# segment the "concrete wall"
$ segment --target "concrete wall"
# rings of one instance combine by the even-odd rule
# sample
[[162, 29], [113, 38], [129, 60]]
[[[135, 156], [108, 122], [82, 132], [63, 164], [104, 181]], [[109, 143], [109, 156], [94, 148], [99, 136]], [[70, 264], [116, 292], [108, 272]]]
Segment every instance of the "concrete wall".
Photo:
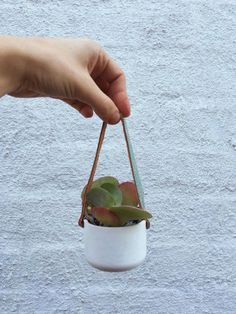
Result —
[[[84, 259], [82, 236], [84, 231], [76, 225], [80, 210], [80, 192], [88, 177], [101, 124], [98, 118], [87, 121], [71, 108], [58, 101], [46, 99], [22, 100], [5, 97], [0, 100], [0, 314], [18, 313], [27, 314], [68, 313], [105, 313], [192, 314], [208, 313], [213, 314], [236, 314], [236, 83], [236, 31], [236, 4], [234, 0], [201, 0], [197, 1], [165, 0], [156, 1], [138, 0], [87, 1], [59, 0], [0, 0], [0, 33], [23, 35], [90, 37], [99, 41], [120, 64], [126, 72], [133, 113], [128, 122], [145, 190], [147, 208], [153, 212], [152, 228], [148, 232], [149, 253], [146, 262], [136, 270], [119, 274], [99, 272], [88, 266]], [[105, 174], [114, 175], [122, 179], [131, 178], [120, 126], [109, 127], [97, 176]]]

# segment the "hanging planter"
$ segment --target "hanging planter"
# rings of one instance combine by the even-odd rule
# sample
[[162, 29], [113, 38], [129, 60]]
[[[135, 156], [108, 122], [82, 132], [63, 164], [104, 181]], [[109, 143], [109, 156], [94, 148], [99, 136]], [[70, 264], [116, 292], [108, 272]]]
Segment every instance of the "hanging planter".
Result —
[[94, 177], [100, 152], [105, 134], [107, 124], [103, 123], [96, 154], [94, 162], [88, 182], [82, 193], [82, 212], [79, 221], [79, 225], [84, 228], [84, 233], [85, 255], [87, 260], [92, 266], [105, 271], [122, 271], [129, 270], [139, 265], [144, 261], [146, 254], [146, 230], [149, 226], [149, 220], [152, 216], [148, 211], [144, 210], [144, 203], [142, 190], [131, 144], [129, 138], [125, 121], [122, 118], [122, 123], [134, 182], [126, 182], [120, 183], [116, 178], [108, 176], [100, 178], [94, 181]]

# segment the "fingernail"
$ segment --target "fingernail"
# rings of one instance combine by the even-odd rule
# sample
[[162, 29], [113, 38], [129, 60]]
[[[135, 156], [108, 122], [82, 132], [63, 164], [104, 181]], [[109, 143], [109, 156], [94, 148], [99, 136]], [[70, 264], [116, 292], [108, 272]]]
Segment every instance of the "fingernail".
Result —
[[124, 113], [125, 117], [128, 117], [131, 113], [131, 108], [129, 100], [128, 99], [124, 101], [125, 111], [125, 115]]
[[121, 117], [119, 111], [115, 111], [112, 115], [109, 121], [110, 124], [114, 124], [118, 123]]
[[85, 118], [89, 118], [93, 116], [93, 113], [88, 110], [88, 108], [84, 107], [80, 110], [80, 112]]
[[80, 111], [81, 114], [86, 118], [87, 117], [86, 114], [86, 108], [83, 107]]

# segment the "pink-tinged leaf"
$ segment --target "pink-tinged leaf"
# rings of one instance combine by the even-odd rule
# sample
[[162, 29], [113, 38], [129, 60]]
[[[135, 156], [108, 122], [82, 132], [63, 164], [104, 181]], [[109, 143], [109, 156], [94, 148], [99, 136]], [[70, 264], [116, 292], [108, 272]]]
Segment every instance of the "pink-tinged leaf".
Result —
[[143, 209], [138, 208], [133, 206], [128, 206], [122, 205], [124, 206], [115, 206], [110, 208], [110, 211], [116, 214], [121, 222], [122, 225], [126, 224], [130, 221], [135, 220], [146, 220], [151, 218], [152, 216], [149, 212]]
[[123, 199], [122, 203], [123, 205], [136, 206], [138, 205], [138, 197], [136, 188], [134, 183], [132, 182], [124, 182], [119, 185], [120, 190], [122, 191]]
[[94, 218], [96, 218], [98, 221], [106, 226], [117, 227], [117, 226], [121, 226], [121, 222], [119, 218], [116, 214], [116, 213], [110, 211], [110, 209], [102, 207], [91, 208], [91, 212]]

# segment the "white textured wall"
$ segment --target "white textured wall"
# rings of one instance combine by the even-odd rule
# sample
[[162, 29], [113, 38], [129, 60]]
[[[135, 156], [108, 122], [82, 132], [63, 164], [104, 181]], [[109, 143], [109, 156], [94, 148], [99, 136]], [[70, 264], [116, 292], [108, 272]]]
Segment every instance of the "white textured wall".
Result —
[[[210, 0], [189, 1], [171, 0], [147, 1], [115, 0], [111, 1], [37, 0], [18, 1], [12, 0], [0, 0], [0, 33], [23, 35], [64, 36], [87, 36], [98, 40], [123, 67], [127, 75], [129, 93], [133, 108], [133, 116], [128, 120], [145, 190], [147, 207], [153, 212], [152, 228], [148, 231], [149, 251], [146, 263], [137, 269], [127, 273], [113, 274], [96, 271], [85, 263], [82, 240], [82, 229], [76, 226], [80, 208], [80, 192], [87, 179], [94, 153], [101, 122], [97, 118], [87, 121], [82, 118], [72, 109], [58, 101], [46, 99], [28, 100], [19, 100], [8, 97], [0, 99], [0, 313], [44, 314], [51, 313], [99, 313], [202, 314], [236, 314], [236, 85], [236, 1]], [[98, 175], [106, 174], [118, 176], [122, 180], [130, 177], [121, 130], [118, 126], [110, 128], [104, 147]]]

